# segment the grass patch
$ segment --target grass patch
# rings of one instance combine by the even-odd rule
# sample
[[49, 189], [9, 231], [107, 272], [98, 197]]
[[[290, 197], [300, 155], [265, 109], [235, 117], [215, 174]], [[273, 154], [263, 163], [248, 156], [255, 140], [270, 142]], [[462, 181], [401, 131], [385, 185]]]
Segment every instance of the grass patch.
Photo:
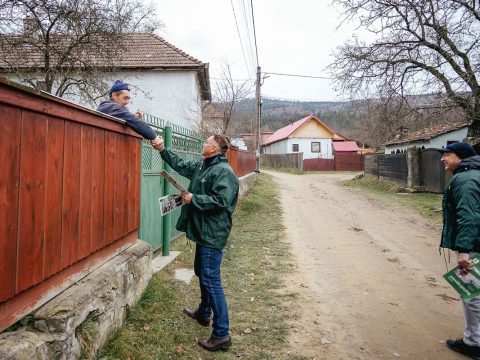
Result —
[[365, 192], [372, 197], [388, 203], [396, 203], [414, 210], [423, 216], [439, 222], [442, 220], [441, 203], [442, 194], [420, 193], [401, 193], [402, 187], [392, 182], [377, 179], [371, 176], [366, 175], [345, 181], [345, 185], [363, 190]]
[[304, 171], [302, 170], [292, 168], [288, 168], [280, 167], [280, 168], [268, 166], [261, 166], [261, 169], [259, 170], [268, 170], [281, 172], [293, 174], [302, 175], [304, 174]]
[[100, 359], [239, 359], [304, 359], [287, 353], [287, 337], [289, 329], [287, 322], [292, 319], [291, 302], [297, 295], [283, 291], [284, 276], [291, 268], [290, 258], [287, 245], [279, 239], [282, 234], [281, 211], [277, 190], [270, 176], [266, 174], [261, 174], [253, 190], [241, 200], [234, 215], [234, 225], [226, 248], [222, 266], [222, 279], [229, 308], [231, 330], [234, 346], [227, 352], [210, 353], [200, 348], [194, 340], [198, 337], [209, 338], [211, 330], [200, 326], [180, 312], [185, 307], [196, 307], [200, 297], [197, 278], [193, 279], [190, 285], [174, 280], [174, 268], [193, 268], [194, 244], [181, 238], [172, 244], [172, 250], [179, 250], [183, 253], [165, 270], [153, 276], [140, 302], [129, 310], [125, 326], [117, 332], [100, 354]]
[[80, 360], [93, 358], [94, 352], [95, 352], [94, 347], [95, 338], [97, 337], [98, 333], [98, 322], [94, 318], [91, 312], [87, 317], [85, 321], [75, 330], [76, 334], [76, 337], [79, 341], [81, 349], [81, 353]]

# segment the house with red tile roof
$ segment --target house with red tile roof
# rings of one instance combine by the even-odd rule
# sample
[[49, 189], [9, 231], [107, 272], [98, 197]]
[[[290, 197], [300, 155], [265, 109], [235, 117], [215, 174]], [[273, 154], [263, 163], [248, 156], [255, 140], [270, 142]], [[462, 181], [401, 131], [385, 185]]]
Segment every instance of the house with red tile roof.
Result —
[[441, 124], [419, 130], [420, 131], [406, 132], [402, 134], [398, 134], [394, 139], [385, 143], [385, 154], [399, 153], [406, 152], [407, 149], [411, 147], [416, 147], [420, 149], [433, 148], [442, 148], [451, 143], [462, 141], [467, 136], [468, 128], [468, 123], [464, 121], [445, 124]]
[[333, 143], [337, 141], [347, 141], [348, 139], [332, 129], [316, 116], [312, 114], [297, 121], [278, 130], [265, 140], [261, 147], [264, 154], [274, 154], [303, 153], [303, 159], [322, 158], [330, 159], [333, 158]]
[[[143, 111], [164, 119], [172, 123], [186, 127], [190, 127], [201, 119], [202, 113], [201, 104], [203, 100], [211, 100], [211, 93], [209, 75], [209, 65], [191, 56], [155, 34], [149, 33], [131, 33], [125, 35], [124, 43], [125, 47], [115, 62], [115, 72], [111, 73], [111, 68], [106, 69], [104, 77], [113, 83], [113, 79], [120, 79], [131, 85], [132, 97], [129, 107], [131, 111]], [[8, 62], [14, 62], [17, 67], [31, 70], [33, 74], [42, 70], [44, 60], [42, 54], [33, 46], [26, 43], [26, 50], [21, 58], [10, 58], [3, 53], [0, 58]], [[7, 71], [8, 66], [0, 60], [0, 75], [14, 81], [28, 85], [26, 78], [32, 78], [29, 73], [23, 79]], [[71, 94], [63, 97], [82, 105], [92, 108], [92, 104], [78, 94]], [[62, 41], [68, 43], [64, 35], [59, 35], [57, 39], [51, 40], [61, 45]], [[93, 58], [94, 65], [101, 68], [103, 59], [99, 58]], [[79, 61], [79, 72], [83, 64]]]

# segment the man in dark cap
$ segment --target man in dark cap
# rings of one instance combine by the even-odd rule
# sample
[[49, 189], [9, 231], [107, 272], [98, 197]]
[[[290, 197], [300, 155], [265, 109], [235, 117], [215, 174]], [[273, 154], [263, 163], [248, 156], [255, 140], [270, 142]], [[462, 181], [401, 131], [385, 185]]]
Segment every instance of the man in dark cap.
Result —
[[[441, 243], [441, 247], [456, 251], [458, 265], [468, 271], [473, 265], [471, 258], [480, 251], [480, 158], [469, 144], [458, 142], [449, 145], [442, 149], [437, 150], [443, 154], [441, 160], [446, 170], [453, 173], [452, 177], [444, 194], [442, 205], [443, 209], [443, 227]], [[456, 340], [451, 339], [447, 340], [447, 346], [453, 350], [473, 358], [480, 358], [480, 297], [476, 297], [468, 301], [462, 301], [465, 317], [465, 331], [463, 337]]]
[[152, 145], [157, 145], [160, 143], [161, 139], [149, 125], [143, 121], [141, 112], [131, 113], [127, 108], [130, 98], [130, 90], [128, 84], [117, 79], [109, 91], [110, 99], [102, 102], [97, 109], [97, 111], [125, 120], [128, 126], [146, 139], [151, 141]]

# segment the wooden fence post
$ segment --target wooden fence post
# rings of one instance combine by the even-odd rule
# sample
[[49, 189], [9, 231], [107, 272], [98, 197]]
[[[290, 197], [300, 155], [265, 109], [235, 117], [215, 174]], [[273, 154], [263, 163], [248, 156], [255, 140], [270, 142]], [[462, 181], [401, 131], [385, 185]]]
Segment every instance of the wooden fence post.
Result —
[[419, 151], [416, 147], [411, 147], [407, 149], [406, 159], [407, 161], [407, 188], [414, 190], [420, 189], [420, 166]]

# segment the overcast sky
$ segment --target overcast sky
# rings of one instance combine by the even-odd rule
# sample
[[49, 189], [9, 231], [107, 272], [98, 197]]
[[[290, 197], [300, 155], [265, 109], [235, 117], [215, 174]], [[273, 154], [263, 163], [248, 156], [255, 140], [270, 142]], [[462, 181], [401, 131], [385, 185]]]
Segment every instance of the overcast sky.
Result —
[[[258, 57], [262, 72], [296, 74], [314, 76], [330, 76], [324, 69], [333, 59], [331, 55], [335, 47], [351, 37], [354, 30], [353, 26], [343, 26], [338, 30], [339, 20], [338, 9], [331, 7], [331, 0], [253, 0], [253, 6], [257, 39]], [[235, 79], [254, 79], [255, 71], [253, 63], [256, 55], [247, 49], [255, 49], [253, 33], [253, 29], [249, 28], [250, 42], [247, 35], [247, 22], [251, 28], [250, 0], [155, 0], [159, 17], [166, 27], [159, 35], [190, 55], [204, 62], [210, 63], [210, 76], [213, 83], [220, 75], [221, 64], [229, 62]], [[320, 101], [342, 100], [342, 95], [336, 94], [330, 80], [269, 75], [262, 87], [262, 96], [305, 101], [311, 100]], [[234, 8], [242, 40], [239, 39], [232, 3]]]

